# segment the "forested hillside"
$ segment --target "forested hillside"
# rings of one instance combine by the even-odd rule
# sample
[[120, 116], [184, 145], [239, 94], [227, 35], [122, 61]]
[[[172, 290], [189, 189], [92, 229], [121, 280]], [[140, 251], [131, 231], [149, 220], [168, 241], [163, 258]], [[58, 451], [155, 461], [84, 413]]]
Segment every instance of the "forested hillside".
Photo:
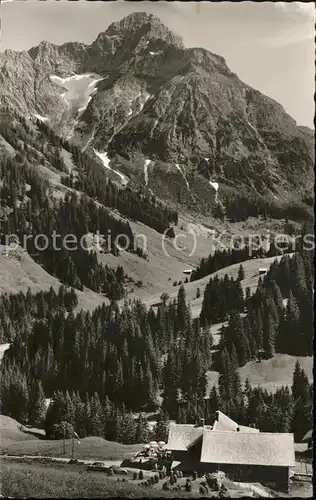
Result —
[[[272, 395], [261, 389], [251, 389], [249, 382], [243, 388], [236, 368], [259, 356], [271, 357], [275, 351], [308, 356], [312, 353], [312, 302], [311, 297], [312, 253], [300, 251], [292, 257], [284, 256], [279, 263], [275, 262], [254, 295], [244, 300], [239, 280], [211, 280], [205, 291], [201, 319], [192, 321], [186, 301], [184, 287], [180, 287], [177, 300], [170, 303], [163, 301], [155, 312], [152, 308], [148, 310], [139, 302], [130, 305], [126, 303], [121, 311], [115, 303], [97, 308], [92, 312], [73, 314], [72, 310], [76, 303], [74, 292], [66, 293], [61, 289], [58, 295], [52, 293], [5, 298], [1, 300], [1, 318], [16, 316], [8, 328], [7, 321], [3, 321], [4, 340], [13, 342], [3, 359], [1, 383], [2, 401], [7, 414], [22, 421], [30, 421], [30, 402], [36, 393], [53, 398], [53, 405], [58, 406], [56, 391], [64, 391], [68, 399], [75, 398], [72, 404], [92, 404], [111, 407], [111, 418], [103, 415], [102, 434], [109, 439], [118, 439], [118, 435], [104, 430], [104, 426], [118, 421], [122, 414], [134, 412], [158, 410], [162, 405], [166, 418], [175, 418], [181, 422], [193, 422], [202, 414], [210, 418], [218, 407], [240, 422], [247, 424], [255, 422], [262, 430], [282, 432], [292, 429], [299, 436], [309, 427], [312, 401], [312, 390], [305, 373], [297, 366], [295, 370], [292, 394], [284, 387]], [[211, 366], [212, 337], [208, 327], [212, 318], [217, 322], [228, 317], [228, 326], [224, 329], [220, 347], [220, 374], [218, 392], [214, 387], [208, 400], [204, 399], [206, 388], [206, 372]], [[74, 425], [74, 417], [67, 417], [67, 410], [50, 410], [48, 414], [52, 420], [48, 427], [65, 420]], [[85, 434], [95, 432], [86, 427], [84, 432], [77, 422], [76, 428]], [[299, 398], [306, 398], [298, 400], [296, 385], [303, 387]], [[271, 408], [280, 417], [271, 419]], [[212, 308], [214, 297], [221, 302]], [[289, 300], [284, 308], [283, 297]], [[96, 418], [93, 410], [91, 419]]]

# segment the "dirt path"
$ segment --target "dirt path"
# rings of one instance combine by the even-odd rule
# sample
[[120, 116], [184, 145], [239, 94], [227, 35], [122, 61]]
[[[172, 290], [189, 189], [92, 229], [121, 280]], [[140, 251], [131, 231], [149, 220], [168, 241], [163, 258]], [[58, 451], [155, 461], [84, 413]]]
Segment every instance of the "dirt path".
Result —
[[[70, 457], [53, 457], [49, 456], [29, 455], [11, 455], [5, 454], [7, 455], [1, 455], [0, 459], [1, 458], [8, 459], [21, 460], [25, 459], [36, 460], [49, 460], [53, 462], [66, 463], [72, 458]], [[104, 460], [96, 459], [92, 460], [78, 459], [79, 463], [85, 465], [89, 465], [95, 462], [102, 462], [106, 468], [112, 466], [110, 465], [120, 466], [123, 460]]]

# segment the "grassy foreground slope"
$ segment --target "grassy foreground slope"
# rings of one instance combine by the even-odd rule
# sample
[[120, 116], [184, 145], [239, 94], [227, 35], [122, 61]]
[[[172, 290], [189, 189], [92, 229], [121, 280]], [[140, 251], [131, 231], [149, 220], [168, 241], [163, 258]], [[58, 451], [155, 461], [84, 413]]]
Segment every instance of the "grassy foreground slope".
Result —
[[105, 474], [87, 472], [84, 468], [75, 466], [65, 466], [58, 464], [32, 464], [9, 462], [2, 461], [1, 467], [2, 473], [2, 489], [1, 493], [6, 497], [23, 498], [89, 498], [122, 497], [132, 498], [147, 497], [174, 497], [174, 491], [170, 493], [152, 489], [139, 487], [130, 483], [126, 484], [116, 482], [116, 480], [110, 479]]
[[[103, 498], [114, 497], [143, 498], [197, 498], [206, 496], [199, 492], [200, 480], [192, 481], [192, 492], [186, 492], [184, 488], [186, 477], [179, 479], [177, 484], [181, 485], [181, 491], [164, 491], [162, 488], [165, 478], [150, 487], [144, 487], [140, 482], [132, 480], [132, 471], [122, 477], [109, 477], [102, 473], [87, 471], [84, 466], [75, 464], [27, 463], [18, 463], [12, 460], [3, 460], [2, 467], [2, 494], [16, 498], [26, 497], [39, 498]], [[249, 489], [227, 479], [225, 481], [230, 498], [243, 498], [249, 493]], [[219, 493], [211, 491], [206, 497], [210, 498], [219, 498]], [[154, 473], [144, 472], [144, 479], [149, 478]], [[125, 482], [121, 482], [124, 477]]]

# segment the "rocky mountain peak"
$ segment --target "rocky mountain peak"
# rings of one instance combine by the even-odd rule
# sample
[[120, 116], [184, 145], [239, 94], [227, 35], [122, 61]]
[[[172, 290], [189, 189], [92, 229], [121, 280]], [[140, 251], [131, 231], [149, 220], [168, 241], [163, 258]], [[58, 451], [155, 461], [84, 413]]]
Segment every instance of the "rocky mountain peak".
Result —
[[[10, 102], [10, 108], [25, 116], [41, 114], [51, 126], [85, 148], [88, 154], [95, 155], [94, 150], [111, 153], [111, 161], [121, 162], [124, 157], [126, 172], [139, 160], [142, 172], [144, 158], [154, 159], [168, 165], [174, 164], [182, 168], [180, 174], [187, 190], [187, 176], [202, 173], [207, 190], [210, 178], [221, 184], [221, 193], [227, 188], [228, 197], [231, 189], [250, 189], [256, 194], [268, 193], [273, 202], [281, 200], [285, 193], [310, 182], [313, 163], [313, 137], [286, 114], [281, 105], [245, 84], [228, 67], [224, 58], [203, 48], [184, 48], [181, 38], [174, 34], [154, 15], [138, 12], [113, 23], [89, 46], [78, 42], [69, 42], [59, 46], [45, 41], [26, 52], [7, 51], [0, 55], [0, 112], [6, 102]], [[67, 94], [60, 84], [62, 78], [67, 78]], [[201, 185], [200, 177], [196, 184]]]
[[160, 39], [176, 46], [179, 48], [184, 48], [183, 42], [181, 37], [171, 32], [161, 21], [157, 16], [143, 12], [135, 12], [125, 17], [120, 21], [112, 23], [108, 28], [105, 33], [108, 36], [117, 36], [121, 38], [132, 38], [141, 31], [148, 41], [156, 39]]
[[193, 48], [185, 49], [185, 54], [186, 58], [190, 61], [192, 67], [198, 68], [212, 74], [215, 70], [216, 71], [227, 76], [236, 76], [228, 67], [225, 60], [222, 56], [212, 53], [206, 49], [197, 47], [198, 48]]
[[53, 53], [59, 48], [56, 45], [51, 43], [47, 41], [42, 41], [38, 46], [32, 47], [32, 48], [28, 50], [28, 54], [30, 55], [33, 60], [35, 60], [38, 58], [42, 58], [44, 53], [45, 55]]

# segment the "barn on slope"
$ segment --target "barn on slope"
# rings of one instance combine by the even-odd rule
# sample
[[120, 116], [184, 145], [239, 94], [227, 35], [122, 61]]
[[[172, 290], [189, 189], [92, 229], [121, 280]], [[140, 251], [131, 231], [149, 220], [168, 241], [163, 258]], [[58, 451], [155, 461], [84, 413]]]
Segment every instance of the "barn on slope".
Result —
[[172, 468], [179, 469], [186, 473], [196, 471], [201, 474], [220, 470], [226, 473], [232, 480], [244, 482], [259, 482], [284, 491], [288, 491], [289, 483], [289, 469], [295, 466], [294, 445], [294, 439], [293, 434], [281, 433], [262, 433], [257, 429], [239, 425], [221, 412], [217, 412], [217, 418], [213, 425], [204, 425], [203, 420], [199, 425], [179, 424], [172, 423], [170, 426], [167, 447], [171, 452], [173, 461]]

